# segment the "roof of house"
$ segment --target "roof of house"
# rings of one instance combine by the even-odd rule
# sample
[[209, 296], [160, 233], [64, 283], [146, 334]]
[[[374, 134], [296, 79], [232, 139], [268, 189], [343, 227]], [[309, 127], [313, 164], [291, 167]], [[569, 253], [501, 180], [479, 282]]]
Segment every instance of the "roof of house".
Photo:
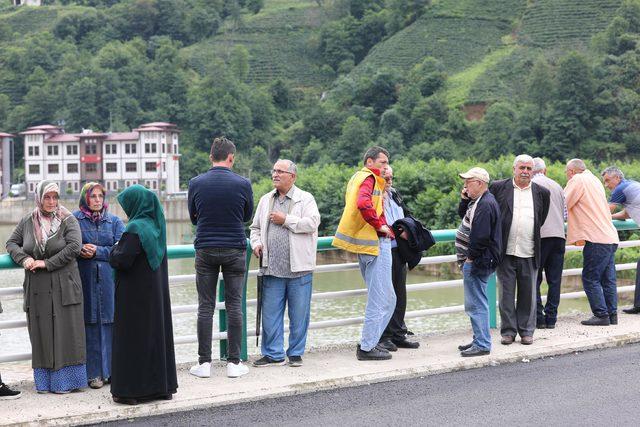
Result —
[[79, 142], [79, 137], [75, 134], [58, 134], [44, 140], [45, 143], [54, 142]]
[[107, 138], [104, 140], [109, 141], [121, 141], [138, 140], [139, 138], [139, 133], [134, 131], [135, 132], [114, 132], [110, 134], [108, 134]]
[[1, 132], [0, 130], [0, 137], [4, 138], [5, 137], [14, 137], [15, 135], [7, 133]]

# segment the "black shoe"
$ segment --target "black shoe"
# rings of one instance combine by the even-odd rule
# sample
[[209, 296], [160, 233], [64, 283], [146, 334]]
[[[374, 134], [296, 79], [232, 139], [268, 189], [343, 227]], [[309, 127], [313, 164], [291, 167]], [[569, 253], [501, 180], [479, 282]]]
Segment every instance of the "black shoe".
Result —
[[131, 398], [124, 398], [113, 396], [113, 401], [116, 403], [128, 405], [138, 405], [139, 401], [137, 399]]
[[536, 329], [546, 329], [547, 327], [546, 323], [537, 323], [536, 325]]
[[461, 351], [461, 356], [464, 357], [470, 357], [481, 356], [490, 354], [490, 351], [475, 346], [471, 346], [471, 347], [465, 350]]
[[547, 323], [546, 325], [546, 329], [555, 329], [556, 326], [554, 322], [553, 324]]
[[399, 349], [398, 348], [394, 342], [393, 343], [391, 339], [384, 339], [379, 342], [377, 346], [382, 348], [390, 352], [395, 352]]
[[458, 346], [458, 350], [463, 351], [468, 349], [472, 347], [473, 346], [473, 342], [470, 343]]
[[604, 317], [602, 317], [592, 316], [592, 317], [586, 320], [581, 321], [582, 326], [583, 325], [592, 326], [609, 326], [610, 324], [610, 320], [608, 316]]
[[419, 348], [420, 344], [419, 342], [414, 341], [410, 341], [405, 338], [401, 339], [393, 339], [391, 340], [393, 344], [395, 344], [398, 348], [415, 349]]
[[22, 393], [19, 391], [10, 389], [6, 384], [2, 383], [0, 383], [0, 400], [12, 400], [20, 398]]
[[303, 366], [303, 361], [301, 356], [289, 356], [289, 363], [288, 361], [289, 366], [294, 367], [299, 367]]
[[268, 356], [265, 356], [253, 362], [253, 366], [256, 367], [278, 366], [281, 366], [285, 364], [285, 360], [283, 359], [277, 360], [272, 358]]
[[392, 358], [392, 355], [388, 351], [383, 348], [376, 346], [369, 351], [363, 351], [358, 343], [356, 355], [358, 360], [364, 361], [373, 360], [387, 360]]
[[617, 325], [618, 323], [618, 317], [617, 313], [612, 313], [614, 314], [610, 314], [609, 318], [611, 326], [612, 325]]
[[636, 306], [627, 309], [623, 309], [622, 311], [627, 314], [640, 314], [640, 307], [635, 307]]
[[406, 335], [411, 336], [415, 335], [414, 332], [413, 332], [409, 330], [407, 330]]

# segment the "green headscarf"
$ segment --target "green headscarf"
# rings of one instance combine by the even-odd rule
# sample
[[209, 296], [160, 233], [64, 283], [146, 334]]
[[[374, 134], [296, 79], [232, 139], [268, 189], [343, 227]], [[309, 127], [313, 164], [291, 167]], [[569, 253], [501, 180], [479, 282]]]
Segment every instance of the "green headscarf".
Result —
[[138, 235], [152, 270], [157, 270], [163, 260], [166, 250], [166, 226], [164, 214], [159, 201], [155, 194], [141, 185], [135, 184], [127, 188], [118, 195], [117, 199], [129, 219], [125, 231], [126, 232]]

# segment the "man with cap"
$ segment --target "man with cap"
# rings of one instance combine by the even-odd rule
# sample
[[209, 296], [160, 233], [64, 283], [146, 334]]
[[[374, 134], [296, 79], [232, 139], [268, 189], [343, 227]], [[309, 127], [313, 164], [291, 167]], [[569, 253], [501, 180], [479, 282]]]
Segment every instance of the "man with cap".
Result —
[[517, 334], [521, 336], [521, 344], [528, 345], [533, 344], [533, 335], [536, 325], [536, 287], [537, 271], [541, 258], [541, 235], [540, 230], [548, 214], [550, 202], [550, 191], [531, 180], [534, 164], [533, 157], [524, 154], [516, 157], [513, 164], [513, 178], [494, 181], [490, 187], [500, 207], [502, 218], [502, 258], [497, 270], [500, 294], [499, 301], [501, 324], [501, 344], [506, 345], [512, 344]]
[[478, 167], [474, 167], [465, 173], [458, 174], [464, 181], [458, 212], [462, 220], [457, 230], [455, 244], [458, 264], [463, 273], [464, 297], [465, 311], [470, 318], [473, 332], [473, 340], [469, 343], [458, 347], [463, 357], [483, 356], [490, 353], [491, 347], [489, 304], [487, 294], [488, 279], [499, 263], [502, 252], [501, 217], [500, 208], [494, 196], [487, 190], [490, 178], [486, 170]]

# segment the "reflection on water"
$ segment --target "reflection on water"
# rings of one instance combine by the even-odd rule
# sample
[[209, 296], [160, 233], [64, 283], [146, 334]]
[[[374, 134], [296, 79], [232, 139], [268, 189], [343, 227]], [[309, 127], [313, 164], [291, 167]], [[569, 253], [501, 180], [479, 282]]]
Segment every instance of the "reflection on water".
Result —
[[[311, 309], [311, 321], [363, 316], [366, 297], [350, 297], [342, 299], [314, 300]], [[463, 293], [461, 288], [454, 288], [409, 293], [407, 311], [445, 306], [463, 305]], [[463, 313], [432, 316], [406, 320], [409, 329], [419, 334], [469, 327], [468, 317]], [[349, 271], [314, 274], [314, 293], [363, 288], [364, 284], [358, 271]], [[315, 330], [309, 331], [308, 346], [317, 346], [332, 343], [356, 342], [359, 337], [361, 325]], [[28, 336], [25, 328], [4, 330], [0, 339], [0, 354], [27, 352], [31, 351]], [[172, 305], [182, 305], [197, 304], [197, 294], [194, 283], [171, 286]], [[196, 313], [173, 315], [175, 336], [195, 335]], [[22, 299], [18, 297], [4, 298], [2, 302], [5, 311], [2, 315], [2, 320], [12, 320], [25, 319], [22, 310]], [[191, 235], [191, 223], [167, 223], [168, 244], [184, 244], [183, 237]], [[193, 260], [189, 259], [169, 260], [169, 275], [194, 274]], [[21, 270], [4, 270], [0, 276], [0, 287], [13, 287], [22, 285], [23, 274]], [[176, 345], [177, 362], [194, 361], [197, 357], [197, 344]], [[585, 298], [577, 300], [563, 300], [560, 306], [562, 313], [589, 312]], [[408, 274], [407, 284], [435, 281], [439, 279], [422, 271], [413, 271]], [[12, 232], [13, 226], [0, 225], [0, 240], [3, 244], [0, 253], [5, 253], [4, 244]], [[248, 280], [247, 295], [249, 299], [255, 298], [256, 278]], [[249, 330], [255, 325], [255, 307], [249, 307], [247, 315]], [[257, 354], [260, 350], [255, 347], [255, 340], [249, 339], [249, 354]], [[214, 330], [217, 330], [217, 312], [214, 318]], [[214, 344], [214, 356], [218, 353], [218, 346]]]

